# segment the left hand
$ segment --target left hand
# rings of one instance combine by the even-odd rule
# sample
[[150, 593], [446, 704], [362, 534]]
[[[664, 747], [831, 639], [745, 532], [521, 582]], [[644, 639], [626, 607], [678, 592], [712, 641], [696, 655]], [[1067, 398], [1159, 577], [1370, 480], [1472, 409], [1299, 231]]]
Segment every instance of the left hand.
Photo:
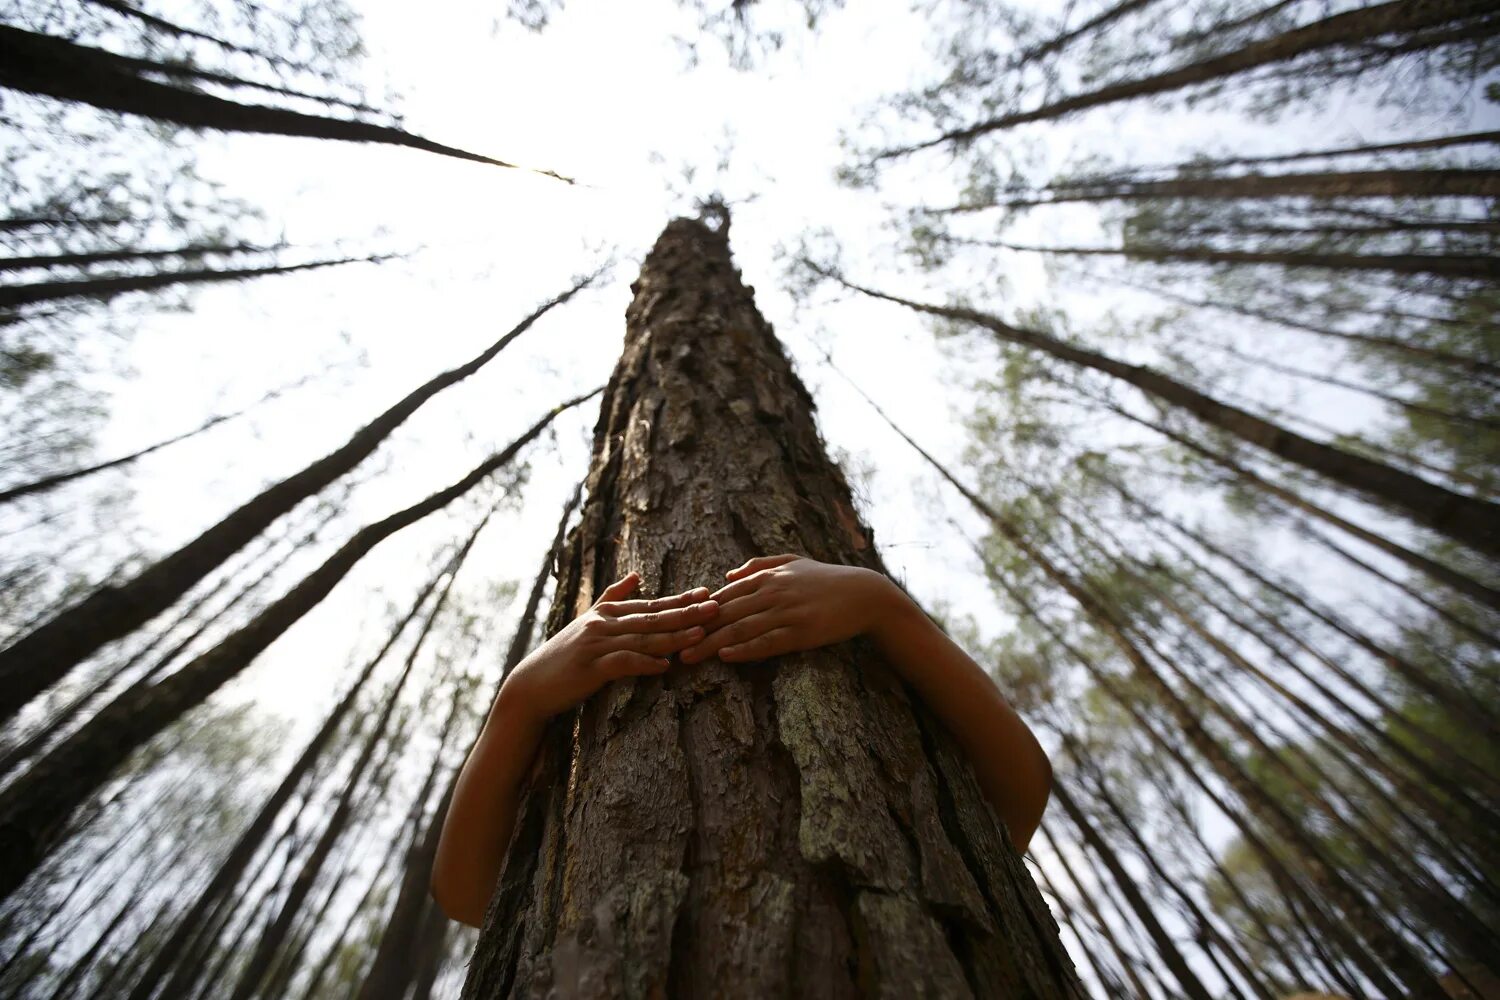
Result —
[[870, 630], [894, 586], [885, 576], [867, 569], [822, 563], [796, 554], [756, 557], [726, 574], [729, 583], [710, 597], [720, 605], [703, 639], [680, 653], [683, 663], [696, 663], [715, 655], [727, 662], [755, 661], [844, 641]]

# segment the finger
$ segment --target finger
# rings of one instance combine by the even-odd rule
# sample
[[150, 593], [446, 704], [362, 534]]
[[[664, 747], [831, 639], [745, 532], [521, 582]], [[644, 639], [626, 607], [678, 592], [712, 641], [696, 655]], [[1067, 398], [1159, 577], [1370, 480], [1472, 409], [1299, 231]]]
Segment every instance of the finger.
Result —
[[769, 609], [776, 601], [776, 596], [761, 589], [725, 602], [718, 602], [718, 611], [713, 619], [713, 629], [717, 630], [751, 615]]
[[715, 619], [720, 606], [715, 601], [706, 601], [686, 607], [621, 616], [613, 620], [613, 627], [616, 633], [658, 633], [684, 629], [696, 625], [705, 625]]
[[755, 557], [725, 574], [726, 578], [732, 580], [738, 579], [763, 569], [778, 566], [803, 557], [796, 554], [780, 554], [776, 555]]
[[596, 600], [595, 604], [622, 600], [635, 590], [640, 581], [640, 573], [632, 572], [606, 587]]
[[610, 680], [633, 676], [657, 675], [665, 672], [670, 667], [670, 661], [666, 659], [626, 650], [617, 650], [595, 660], [595, 667]]
[[738, 579], [713, 592], [710, 597], [722, 606], [736, 599], [755, 592], [766, 582], [767, 577], [758, 572]]
[[684, 662], [692, 663], [706, 659], [718, 653], [724, 647], [746, 642], [754, 637], [785, 624], [784, 612], [780, 609], [773, 608], [746, 617], [724, 627], [716, 629], [691, 647], [683, 651], [682, 658]]
[[704, 638], [705, 631], [700, 625], [673, 632], [649, 633], [626, 633], [611, 637], [610, 644], [615, 650], [623, 650], [655, 656], [665, 656], [682, 650]]
[[729, 662], [746, 662], [762, 660], [798, 650], [795, 640], [795, 629], [788, 627], [780, 627], [762, 633], [742, 643], [726, 646], [719, 651], [719, 659]]
[[700, 602], [708, 598], [710, 593], [708, 587], [700, 587], [682, 593], [649, 600], [644, 599], [636, 600], [616, 601], [596, 607], [602, 612], [617, 617], [625, 615], [665, 610]]

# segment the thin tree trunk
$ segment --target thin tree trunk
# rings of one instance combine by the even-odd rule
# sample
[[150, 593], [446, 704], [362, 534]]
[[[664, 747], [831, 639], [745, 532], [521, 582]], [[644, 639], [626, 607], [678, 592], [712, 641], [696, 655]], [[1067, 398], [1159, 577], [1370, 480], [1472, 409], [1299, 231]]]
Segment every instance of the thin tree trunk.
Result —
[[965, 142], [987, 133], [1037, 121], [1056, 119], [1085, 109], [1174, 91], [1191, 86], [1229, 78], [1263, 66], [1269, 66], [1332, 49], [1357, 48], [1387, 36], [1417, 36], [1409, 43], [1415, 48], [1426, 47], [1417, 33], [1467, 20], [1463, 37], [1483, 38], [1500, 30], [1500, 19], [1493, 18], [1493, 6], [1483, 0], [1392, 0], [1388, 2], [1342, 12], [1226, 53], [1140, 79], [1108, 84], [1095, 90], [1058, 99], [1029, 110], [1009, 112], [969, 126], [952, 130], [924, 142], [888, 150], [876, 155], [877, 160], [895, 157], [946, 143]]
[[[0, 26], [0, 87], [87, 104], [106, 110], [141, 115], [193, 128], [379, 143], [402, 146], [501, 167], [517, 165], [429, 140], [394, 127], [363, 121], [323, 117], [281, 108], [237, 103], [201, 91], [187, 90], [151, 81], [132, 58], [9, 26]], [[533, 170], [571, 184], [571, 180], [547, 170]]]
[[0, 490], [0, 504], [9, 503], [22, 497], [50, 491], [64, 484], [104, 471], [125, 466], [171, 445], [193, 438], [221, 424], [234, 419], [265, 403], [270, 402], [306, 384], [310, 380], [304, 377], [277, 388], [251, 403], [234, 411], [215, 415], [194, 428], [114, 459], [71, 470], [42, 477], [32, 481]]
[[1483, 359], [1459, 355], [1418, 344], [1406, 342], [1393, 338], [1335, 330], [1236, 304], [1198, 300], [1179, 295], [1163, 287], [1143, 285], [1121, 280], [1123, 284], [1151, 293], [1186, 306], [1218, 310], [1276, 325], [1342, 341], [1403, 353], [1439, 365], [1456, 368], [1487, 378], [1500, 380], [1500, 365], [1491, 364]]
[[598, 389], [555, 408], [510, 445], [483, 462], [462, 480], [414, 505], [361, 529], [324, 563], [244, 627], [158, 684], [131, 687], [35, 764], [22, 777], [0, 793], [0, 897], [9, 896], [57, 843], [66, 820], [130, 753], [240, 673], [254, 658], [318, 603], [381, 540], [447, 505], [506, 465], [560, 413], [598, 393]]
[[1079, 877], [1062, 851], [1061, 846], [1052, 835], [1049, 824], [1045, 822], [1038, 827], [1038, 834], [1047, 845], [1067, 876], [1084, 907], [1088, 911], [1105, 942], [1115, 956], [1121, 970], [1131, 983], [1137, 998], [1149, 998], [1152, 994], [1139, 975], [1137, 966], [1143, 964], [1139, 958], [1124, 948], [1110, 923], [1106, 919], [1098, 902]]
[[472, 359], [425, 382], [352, 435], [341, 447], [261, 492], [188, 543], [149, 566], [125, 584], [101, 588], [0, 651], [0, 722], [9, 719], [27, 702], [100, 647], [142, 625], [172, 605], [192, 587], [280, 517], [351, 470], [431, 397], [477, 372], [553, 307], [564, 303], [595, 279], [590, 275], [546, 303]]
[[[247, 1000], [258, 992], [304, 900], [310, 894], [329, 857], [355, 816], [357, 799], [380, 745], [385, 742], [387, 756], [399, 753], [400, 740], [387, 730], [407, 683], [433, 629], [445, 608], [466, 558], [497, 507], [492, 505], [447, 566], [447, 580], [428, 612], [396, 679], [389, 685], [381, 710], [368, 730], [362, 749], [350, 768], [329, 819], [270, 922], [250, 949], [228, 1000]], [[461, 707], [461, 699], [454, 698], [446, 719], [433, 774], [441, 758], [441, 750]], [[242, 941], [241, 951], [250, 944]]]
[[[572, 718], [558, 720], [543, 747], [469, 973], [465, 997], [526, 996], [535, 988], [613, 996], [919, 995], [1077, 997], [1079, 988], [1047, 908], [948, 735], [864, 643], [848, 643], [746, 667], [711, 661], [664, 676], [611, 684]], [[826, 456], [811, 417], [811, 401], [732, 265], [723, 217], [719, 232], [690, 219], [670, 223], [645, 262], [627, 318], [625, 349], [603, 404], [583, 518], [563, 563], [551, 626], [558, 629], [627, 569], [643, 572], [647, 590], [665, 593], [703, 583], [756, 554], [795, 550], [825, 561], [880, 566], [842, 476]]]
[[[1447, 841], [1430, 835], [1427, 826], [1418, 823], [1385, 787], [1372, 780], [1371, 771], [1384, 777], [1406, 801], [1423, 805], [1439, 821], [1451, 813], [1453, 805], [1441, 803], [1387, 760], [1317, 708], [1208, 629], [1195, 614], [1168, 591], [1153, 582], [1148, 568], [1127, 565], [1128, 556], [1112, 553], [1089, 534], [1088, 541], [1116, 566], [1134, 579], [1193, 633], [1243, 675], [1251, 676], [1326, 735], [1343, 753], [1337, 755], [1347, 772], [1426, 844], [1426, 849], [1453, 871], [1474, 884], [1480, 893], [1488, 892], [1481, 874], [1453, 854]], [[1412, 862], [1400, 859], [1409, 851], [1405, 842], [1391, 842], [1388, 835], [1379, 849], [1367, 844], [1369, 856], [1382, 864], [1387, 857], [1395, 863], [1390, 872], [1400, 882]], [[1381, 733], [1314, 677], [1306, 678], [1320, 693], [1376, 733]], [[1307, 758], [1307, 766], [1330, 787], [1339, 787], [1314, 755]], [[1193, 586], [1173, 576], [1177, 581], [1235, 624], [1241, 624]], [[1465, 795], [1458, 801], [1479, 811], [1476, 818], [1481, 824], [1491, 821], [1488, 813]], [[1085, 535], [1083, 527], [1054, 505], [1049, 504], [1079, 535]], [[1331, 807], [1328, 818], [1337, 825], [1343, 823], [1342, 811]], [[1363, 808], [1351, 798], [1348, 807], [1357, 816], [1363, 816]], [[1369, 829], [1379, 832], [1382, 826], [1364, 816]], [[1351, 835], [1362, 839], [1363, 833], [1351, 827]], [[1444, 905], [1463, 905], [1449, 898]], [[1413, 890], [1427, 891], [1425, 887], [1413, 886]], [[1440, 926], [1440, 918], [1431, 921]]]
[[[405, 861], [400, 891], [377, 948], [375, 957], [359, 988], [358, 1000], [401, 1000], [418, 976], [426, 956], [421, 949], [430, 943], [433, 906], [430, 891], [432, 869], [448, 806], [454, 793], [458, 771], [453, 772], [420, 840], [415, 839]], [[557, 531], [536, 575], [514, 632], [502, 667], [501, 682], [530, 649], [535, 633], [538, 608], [555, 563], [563, 547], [567, 525], [581, 497], [582, 483], [565, 505]], [[447, 920], [438, 912], [439, 921]]]
[[[1130, 839], [1136, 851], [1156, 877], [1175, 895], [1199, 928], [1203, 937], [1200, 946], [1210, 955], [1216, 950], [1225, 954], [1241, 978], [1261, 1000], [1276, 1000], [1276, 985], [1263, 980], [1263, 970], [1253, 969], [1237, 947], [1228, 941], [1190, 893], [1163, 866], [1158, 856], [1159, 849], [1147, 844], [1135, 824], [1107, 789], [1105, 779], [1089, 766], [1092, 784], [1090, 794], [1098, 798]], [[1075, 741], [1064, 735], [1064, 746], [1076, 762], [1083, 764], [1081, 752]], [[1235, 980], [1216, 962], [1222, 978], [1232, 986]], [[1096, 834], [1107, 846], [1107, 840], [1096, 827]]]
[[[1463, 594], [1500, 611], [1500, 591], [1393, 541], [1388, 536], [1357, 525], [1288, 489], [1263, 478], [1233, 459], [1198, 443], [1162, 424], [1137, 417], [1121, 407], [1105, 404], [1111, 411], [1158, 433], [1231, 473], [1235, 478], [1252, 485], [1283, 502], [1286, 506], [1322, 520]], [[1386, 660], [1392, 655], [1382, 650], [1378, 655]]]
[[1066, 203], [1188, 198], [1218, 200], [1263, 199], [1298, 197], [1320, 199], [1471, 198], [1490, 198], [1500, 194], [1500, 170], [1475, 168], [1434, 168], [1392, 168], [1362, 171], [1326, 171], [1279, 174], [1251, 174], [1222, 177], [1187, 176], [1154, 180], [1140, 180], [1127, 177], [1104, 180], [1059, 183], [1042, 188], [1020, 191], [995, 201], [959, 204], [927, 210], [928, 214], [943, 215], [971, 213], [995, 208], [1016, 209]]
[[1321, 847], [1278, 801], [1269, 796], [1206, 729], [1190, 705], [1173, 690], [1146, 655], [1147, 647], [1130, 638], [1129, 627], [1090, 591], [1060, 569], [1019, 530], [902, 431], [877, 407], [878, 413], [1013, 546], [1073, 600], [1095, 626], [1132, 665], [1133, 673], [1153, 694], [1203, 760], [1270, 829], [1299, 852], [1322, 891], [1336, 905], [1355, 932], [1373, 947], [1373, 955], [1345, 932], [1341, 942], [1376, 986], [1393, 994], [1397, 991], [1381, 963], [1387, 963], [1413, 996], [1443, 1000], [1442, 987], [1404, 941], [1388, 925]]
[[1098, 255], [1121, 256], [1144, 261], [1244, 265], [1270, 265], [1293, 268], [1302, 267], [1337, 270], [1367, 270], [1398, 274], [1429, 275], [1447, 278], [1491, 281], [1500, 275], [1500, 263], [1491, 255], [1331, 253], [1223, 250], [1198, 247], [1160, 247], [1130, 246], [1119, 248], [1056, 247], [1011, 244], [999, 241], [954, 240], [971, 245], [992, 246], [1011, 250], [1062, 255]]
[[1031, 348], [1074, 365], [1108, 374], [1155, 398], [1184, 409], [1203, 422], [1227, 432], [1248, 443], [1345, 486], [1419, 523], [1488, 554], [1500, 555], [1500, 505], [1459, 494], [1389, 466], [1304, 437], [1243, 410], [1221, 402], [1181, 382], [1146, 367], [1124, 363], [1106, 355], [1067, 343], [1044, 333], [1014, 327], [993, 316], [971, 309], [934, 306], [862, 287], [807, 261], [811, 268], [848, 289], [930, 315], [978, 326], [992, 332], [999, 340]]
[[[84, 298], [100, 301], [107, 301], [128, 292], [149, 291], [172, 286], [210, 284], [264, 276], [286, 274], [351, 263], [373, 263], [387, 258], [378, 256], [331, 259], [293, 265], [272, 265], [238, 268], [188, 268], [137, 275], [100, 276], [77, 279], [47, 280], [18, 285], [0, 286], [0, 310], [15, 309], [40, 302]], [[7, 30], [0, 24], [0, 31]]]
[[1097, 31], [1132, 13], [1145, 8], [1157, 0], [1119, 0], [1074, 28], [1061, 31], [1047, 40], [1029, 47], [1008, 60], [1005, 69], [1011, 71], [1023, 67], [1047, 56], [1056, 54], [1066, 49], [1083, 36]]
[[207, 949], [204, 932], [211, 910], [218, 906], [232, 887], [238, 884], [282, 810], [322, 756], [323, 750], [343, 723], [372, 674], [417, 615], [446, 572], [446, 566], [427, 581], [407, 611], [389, 633], [381, 648], [365, 665], [324, 720], [279, 783], [262, 804], [254, 819], [248, 824], [208, 882], [180, 918], [140, 980], [133, 987], [128, 1000], [151, 1000], [168, 971], [178, 970], [167, 984], [161, 994], [168, 998], [180, 995], [191, 984], [180, 977], [196, 969]]
[[1208, 1000], [1211, 994], [1193, 971], [1170, 936], [1157, 919], [1152, 905], [1148, 902], [1133, 878], [1117, 856], [1073, 798], [1063, 781], [1053, 785], [1052, 795], [1068, 816], [1086, 844], [1102, 862], [1129, 904], [1135, 920], [1148, 934], [1160, 958], [1178, 982], [1185, 995], [1196, 1000]]
[[[115, 668], [103, 672], [103, 676], [54, 715], [33, 734], [10, 750], [0, 762], [0, 775], [6, 774], [44, 746], [47, 742], [72, 723], [74, 719], [100, 695], [155, 650], [156, 642], [163, 639], [231, 579], [228, 575], [185, 611], [181, 619], [166, 629], [150, 644]], [[222, 607], [201, 622], [190, 632], [175, 643], [132, 683], [148, 681], [158, 676], [210, 628], [245, 599], [255, 592], [297, 552], [292, 548], [248, 584], [244, 586]]]
[[260, 247], [252, 245], [214, 245], [208, 244], [156, 250], [130, 249], [23, 256], [0, 257], [0, 273], [8, 271], [59, 266], [81, 267], [104, 263], [157, 260], [188, 256], [202, 256], [207, 254], [270, 253], [286, 247]]
[[1179, 173], [1232, 166], [1259, 165], [1307, 160], [1397, 152], [1411, 152], [1465, 145], [1500, 144], [1500, 131], [1481, 131], [1419, 139], [1400, 140], [1392, 142], [1339, 147], [1283, 154], [1198, 160], [1169, 166], [1138, 168], [1138, 172], [1159, 171], [1173, 171]]

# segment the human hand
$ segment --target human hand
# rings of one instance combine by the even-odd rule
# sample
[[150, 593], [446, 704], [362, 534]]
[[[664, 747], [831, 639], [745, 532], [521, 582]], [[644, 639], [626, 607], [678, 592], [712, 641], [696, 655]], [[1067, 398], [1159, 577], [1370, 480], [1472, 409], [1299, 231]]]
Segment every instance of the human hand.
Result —
[[862, 568], [828, 564], [800, 556], [789, 554], [754, 558], [725, 575], [731, 582], [711, 596], [720, 605], [705, 637], [681, 652], [683, 663], [696, 663], [715, 655], [727, 662], [758, 660], [844, 641], [872, 629], [895, 586], [882, 574]]
[[534, 721], [542, 722], [580, 704], [610, 681], [626, 677], [662, 674], [670, 667], [666, 657], [705, 637], [702, 625], [712, 619], [719, 606], [704, 587], [654, 600], [625, 600], [640, 583], [639, 573], [632, 573], [606, 588], [594, 605], [518, 663], [502, 687], [501, 696]]

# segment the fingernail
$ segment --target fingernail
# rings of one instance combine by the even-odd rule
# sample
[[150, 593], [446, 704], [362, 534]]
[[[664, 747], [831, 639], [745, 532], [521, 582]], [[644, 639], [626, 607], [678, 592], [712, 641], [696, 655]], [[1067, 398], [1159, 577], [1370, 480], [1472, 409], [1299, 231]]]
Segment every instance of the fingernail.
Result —
[[693, 627], [688, 630], [687, 635], [694, 639], [701, 638], [704, 634], [704, 630], [700, 627]]
[[700, 610], [707, 611], [714, 611], [718, 609], [719, 605], [717, 601], [711, 600], [703, 602], [698, 606]]

